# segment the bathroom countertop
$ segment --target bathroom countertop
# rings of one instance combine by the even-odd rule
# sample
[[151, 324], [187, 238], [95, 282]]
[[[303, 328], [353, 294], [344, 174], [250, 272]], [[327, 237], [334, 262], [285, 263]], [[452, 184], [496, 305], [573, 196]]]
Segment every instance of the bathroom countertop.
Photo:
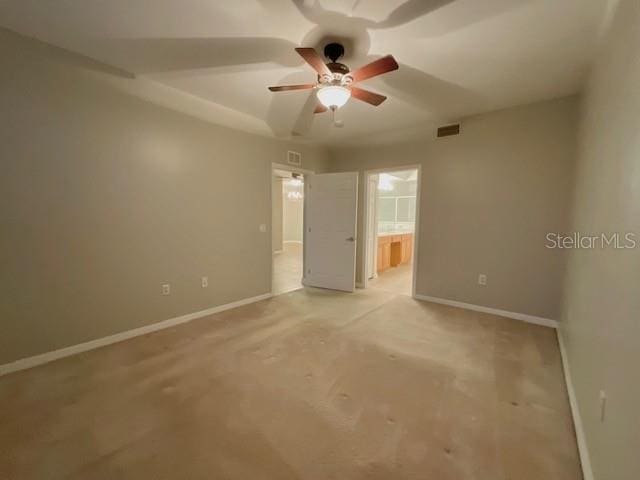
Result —
[[412, 234], [415, 232], [409, 231], [403, 231], [401, 232], [384, 232], [378, 233], [378, 237], [390, 236], [401, 235]]

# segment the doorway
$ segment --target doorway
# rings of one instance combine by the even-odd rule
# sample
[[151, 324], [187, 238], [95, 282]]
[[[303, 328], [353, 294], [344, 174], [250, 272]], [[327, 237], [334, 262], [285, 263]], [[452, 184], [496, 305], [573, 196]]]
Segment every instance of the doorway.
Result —
[[365, 173], [364, 256], [362, 276], [362, 286], [388, 291], [394, 293], [413, 296], [415, 289], [415, 279], [416, 265], [420, 176], [420, 166], [412, 166], [370, 171]]
[[272, 170], [272, 294], [278, 295], [302, 288], [303, 267], [304, 191], [305, 176], [313, 172], [281, 165], [274, 164]]

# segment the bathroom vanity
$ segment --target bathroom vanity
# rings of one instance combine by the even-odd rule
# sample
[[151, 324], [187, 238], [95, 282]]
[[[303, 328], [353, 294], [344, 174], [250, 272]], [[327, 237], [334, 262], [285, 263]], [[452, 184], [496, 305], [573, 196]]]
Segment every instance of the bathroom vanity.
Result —
[[378, 234], [377, 256], [377, 272], [382, 272], [390, 268], [403, 264], [410, 263], [412, 259], [413, 243], [414, 233], [385, 232]]

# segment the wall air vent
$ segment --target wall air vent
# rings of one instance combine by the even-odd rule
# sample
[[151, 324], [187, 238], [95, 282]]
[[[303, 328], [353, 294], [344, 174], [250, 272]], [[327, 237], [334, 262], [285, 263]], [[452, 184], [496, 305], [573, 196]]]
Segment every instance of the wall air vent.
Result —
[[291, 165], [300, 166], [301, 166], [301, 154], [298, 152], [292, 151], [288, 151], [287, 154], [287, 163]]
[[455, 135], [458, 135], [460, 132], [460, 124], [453, 124], [455, 125], [450, 125], [441, 127], [437, 129], [437, 138]]

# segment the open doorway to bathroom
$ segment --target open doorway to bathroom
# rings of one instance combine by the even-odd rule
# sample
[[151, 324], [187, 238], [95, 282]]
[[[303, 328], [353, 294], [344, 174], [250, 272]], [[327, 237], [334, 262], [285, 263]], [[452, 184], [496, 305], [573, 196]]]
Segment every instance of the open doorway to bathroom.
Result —
[[362, 275], [364, 288], [369, 287], [406, 295], [413, 295], [414, 290], [415, 264], [417, 245], [417, 214], [419, 202], [419, 183], [420, 171], [419, 167], [404, 167], [400, 168], [365, 172], [365, 197], [364, 228], [365, 233], [363, 270]]
[[301, 170], [292, 170], [285, 166], [275, 166], [272, 170], [272, 245], [273, 257], [272, 294], [277, 295], [298, 289], [302, 287], [303, 268], [304, 194], [304, 186], [305, 172]]

